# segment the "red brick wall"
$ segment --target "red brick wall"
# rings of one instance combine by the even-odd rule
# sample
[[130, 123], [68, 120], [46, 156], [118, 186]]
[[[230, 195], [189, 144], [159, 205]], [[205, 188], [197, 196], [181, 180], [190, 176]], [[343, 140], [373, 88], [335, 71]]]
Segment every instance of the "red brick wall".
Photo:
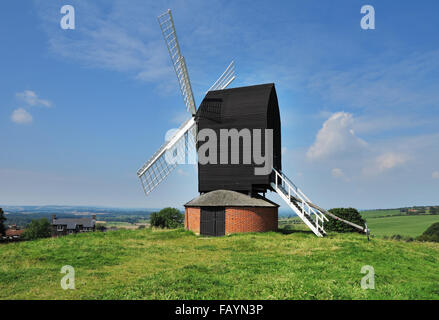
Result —
[[[226, 208], [225, 217], [226, 218], [225, 225], [225, 230], [226, 234], [245, 232], [259, 232], [276, 231], [278, 227], [278, 208], [266, 208], [256, 207], [252, 208], [248, 207], [245, 208], [241, 207], [232, 207]], [[185, 208], [185, 228], [196, 233], [200, 233], [200, 208]]]
[[200, 233], [200, 208], [185, 208], [185, 229], [188, 230], [192, 231], [196, 233]]
[[225, 229], [226, 234], [245, 232], [259, 232], [276, 231], [278, 228], [278, 208], [265, 208], [257, 207], [251, 208], [233, 207], [231, 208], [226, 208], [226, 225]]

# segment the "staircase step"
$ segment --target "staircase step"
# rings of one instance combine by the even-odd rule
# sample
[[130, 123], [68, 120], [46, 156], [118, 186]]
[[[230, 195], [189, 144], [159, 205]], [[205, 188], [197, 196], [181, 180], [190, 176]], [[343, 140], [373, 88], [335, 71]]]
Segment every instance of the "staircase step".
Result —
[[277, 184], [272, 182], [273, 189], [283, 198], [290, 207], [317, 236], [322, 237], [326, 234], [325, 233], [321, 225], [314, 221], [310, 213], [316, 214], [307, 204], [302, 210], [301, 204], [307, 203], [308, 205], [309, 201], [303, 194], [294, 184], [290, 185], [292, 182], [287, 178], [273, 169], [276, 179]]

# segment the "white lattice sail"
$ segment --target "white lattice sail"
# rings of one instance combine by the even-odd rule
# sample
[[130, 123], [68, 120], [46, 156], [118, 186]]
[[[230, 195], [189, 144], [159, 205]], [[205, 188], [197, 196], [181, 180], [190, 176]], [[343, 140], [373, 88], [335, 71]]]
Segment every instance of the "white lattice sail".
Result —
[[177, 166], [179, 164], [196, 162], [196, 143], [195, 139], [196, 135], [196, 125], [193, 117], [183, 124], [180, 128], [172, 137], [169, 141], [165, 142], [159, 150], [138, 170], [137, 174], [140, 179], [146, 195], [153, 191]]
[[165, 41], [172, 61], [175, 72], [177, 76], [181, 92], [183, 96], [184, 101], [188, 111], [194, 116], [196, 112], [196, 108], [193, 93], [185, 60], [181, 53], [179, 44], [171, 12], [169, 9], [167, 12], [158, 17], [158, 19], [162, 32]]
[[[137, 175], [140, 179], [146, 195], [150, 193], [180, 164], [197, 164], [196, 143], [196, 125], [194, 117], [186, 121], [172, 137], [170, 140], [166, 141], [154, 155], [137, 171]], [[197, 110], [185, 60], [181, 53], [171, 12], [169, 9], [168, 11], [157, 18], [177, 77], [184, 102], [188, 111], [194, 116]], [[225, 71], [209, 90], [219, 90], [226, 89], [235, 78], [235, 63], [232, 61]]]

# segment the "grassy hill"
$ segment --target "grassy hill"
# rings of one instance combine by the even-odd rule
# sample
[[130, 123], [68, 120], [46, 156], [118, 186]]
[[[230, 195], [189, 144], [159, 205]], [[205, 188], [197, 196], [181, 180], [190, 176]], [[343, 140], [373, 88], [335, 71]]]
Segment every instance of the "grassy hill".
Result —
[[430, 226], [434, 223], [439, 222], [439, 215], [420, 215], [418, 216], [397, 216], [393, 217], [373, 218], [368, 218], [367, 222], [370, 229], [373, 234], [380, 237], [385, 235], [389, 236], [397, 234], [407, 236], [415, 237], [420, 235]]
[[[202, 238], [181, 230], [159, 231], [143, 230], [121, 230], [112, 232], [74, 235], [61, 238], [9, 244], [0, 247], [0, 299], [7, 299], [439, 299], [439, 244], [399, 242], [373, 238], [369, 243], [362, 235], [331, 235], [325, 238], [318, 238], [309, 232], [250, 234], [235, 235], [221, 238]], [[74, 266], [76, 274], [76, 289], [64, 291], [60, 286], [62, 275], [59, 270], [65, 265]], [[359, 284], [363, 275], [360, 271], [363, 265], [372, 265], [375, 269], [376, 290], [362, 290]]]

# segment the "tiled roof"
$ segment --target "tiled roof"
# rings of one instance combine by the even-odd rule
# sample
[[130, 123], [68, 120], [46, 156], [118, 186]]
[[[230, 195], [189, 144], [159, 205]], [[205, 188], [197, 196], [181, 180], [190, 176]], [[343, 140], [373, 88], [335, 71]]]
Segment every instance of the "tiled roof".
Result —
[[233, 191], [225, 190], [218, 190], [209, 192], [198, 197], [185, 204], [185, 207], [208, 207], [217, 206], [222, 207], [226, 206], [231, 207], [279, 207], [277, 204], [267, 199], [260, 196], [255, 197], [251, 197], [241, 193]]
[[5, 236], [9, 237], [14, 236], [19, 236], [26, 230], [21, 230], [7, 229], [5, 233]]

